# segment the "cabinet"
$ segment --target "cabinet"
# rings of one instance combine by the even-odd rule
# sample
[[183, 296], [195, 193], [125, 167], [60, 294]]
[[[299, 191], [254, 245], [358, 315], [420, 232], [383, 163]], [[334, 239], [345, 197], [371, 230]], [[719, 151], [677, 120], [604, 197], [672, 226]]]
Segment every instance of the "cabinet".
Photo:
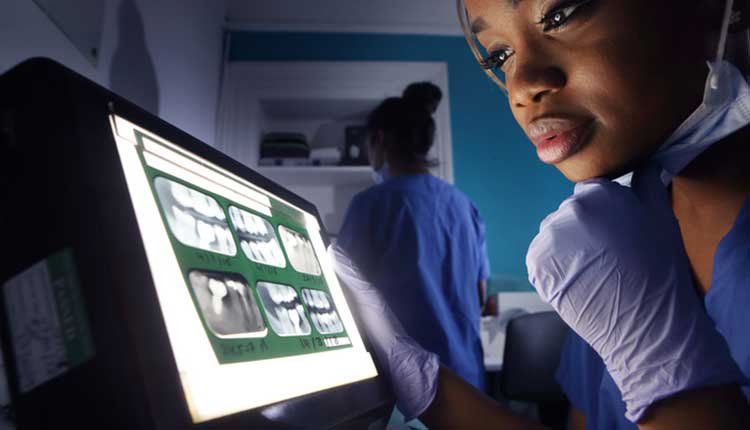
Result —
[[259, 166], [260, 141], [263, 134], [269, 132], [292, 132], [304, 134], [311, 148], [339, 147], [343, 149], [345, 127], [352, 125], [363, 125], [369, 113], [385, 98], [399, 96], [405, 87], [412, 82], [431, 81], [442, 89], [444, 97], [435, 115], [437, 128], [436, 141], [429, 156], [439, 162], [432, 173], [449, 182], [453, 182], [452, 163], [452, 149], [447, 64], [437, 62], [230, 62], [225, 68], [218, 120], [217, 148], [294, 192], [315, 203], [329, 232], [337, 234], [349, 203], [354, 194], [372, 185], [371, 169], [366, 166], [274, 167]]

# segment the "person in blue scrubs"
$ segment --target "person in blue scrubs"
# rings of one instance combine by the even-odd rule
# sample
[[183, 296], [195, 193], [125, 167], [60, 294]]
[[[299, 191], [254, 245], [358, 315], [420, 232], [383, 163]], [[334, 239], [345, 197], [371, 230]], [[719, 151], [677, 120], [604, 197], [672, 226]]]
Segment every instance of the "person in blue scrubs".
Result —
[[[706, 60], [713, 60], [725, 6], [724, 0], [678, 1], [604, 0], [534, 1], [460, 0], [468, 18], [467, 36], [488, 75], [506, 91], [514, 116], [531, 140], [541, 161], [557, 168], [573, 183], [595, 178], [614, 179], [643, 165], [701, 104], [707, 76]], [[750, 152], [750, 129], [746, 125], [724, 136], [674, 174], [669, 187], [672, 209], [679, 224], [683, 243], [692, 270], [696, 294], [704, 303], [706, 313], [727, 343], [733, 359], [744, 374], [750, 378]], [[570, 428], [616, 430], [649, 428], [650, 421], [635, 423], [625, 419], [626, 404], [598, 353], [574, 332], [567, 339], [556, 376], [573, 406]], [[738, 390], [730, 386], [712, 392], [712, 388], [686, 393], [679, 399], [657, 403], [648, 419], [658, 416], [660, 428], [703, 428], [695, 412], [709, 403], [706, 399], [736, 399]], [[747, 53], [741, 51], [747, 40], [750, 6], [746, 0], [736, 0], [729, 33], [729, 54], [745, 76], [750, 70]], [[707, 139], [725, 126], [717, 114], [693, 125]], [[729, 411], [747, 411], [748, 386], [742, 387], [745, 404]], [[739, 119], [747, 115], [742, 109], [733, 115]], [[698, 136], [693, 134], [694, 145], [702, 145]], [[715, 410], [731, 402], [716, 402]]]
[[[531, 268], [544, 268], [529, 278], [538, 291], [553, 293], [549, 301], [575, 331], [567, 340], [556, 375], [573, 406], [568, 429], [585, 430], [742, 430], [750, 428], [750, 335], [750, 84], [750, 0], [714, 0], [457, 0], [466, 37], [483, 70], [506, 92], [510, 109], [542, 163], [553, 166], [576, 185], [574, 192], [542, 225], [532, 245]], [[391, 384], [398, 387], [399, 401], [431, 428], [494, 428], [508, 430], [541, 429], [545, 426], [517, 415], [468, 386], [446, 368], [435, 369], [433, 357], [393, 335], [375, 351], [392, 360]], [[350, 276], [363, 292], [360, 303], [381, 303], [367, 287], [366, 276]], [[715, 348], [681, 348], [684, 339]], [[497, 124], [486, 131], [502, 136], [505, 124]], [[357, 274], [341, 258], [341, 274]], [[380, 325], [398, 332], [398, 326], [380, 321]], [[417, 359], [398, 361], [408, 353]], [[579, 237], [557, 233], [583, 232]], [[669, 393], [660, 398], [659, 387]]]
[[460, 190], [429, 173], [431, 163], [427, 155], [434, 141], [435, 125], [432, 115], [442, 97], [439, 88], [428, 82], [410, 85], [402, 97], [385, 99], [368, 117], [370, 163], [375, 171], [378, 184], [356, 195], [351, 202], [336, 243], [344, 250], [381, 292], [407, 332], [424, 348], [437, 354], [441, 361], [465, 380], [480, 390], [484, 388], [483, 352], [480, 337], [480, 318], [489, 271], [485, 242], [485, 228], [477, 208]]

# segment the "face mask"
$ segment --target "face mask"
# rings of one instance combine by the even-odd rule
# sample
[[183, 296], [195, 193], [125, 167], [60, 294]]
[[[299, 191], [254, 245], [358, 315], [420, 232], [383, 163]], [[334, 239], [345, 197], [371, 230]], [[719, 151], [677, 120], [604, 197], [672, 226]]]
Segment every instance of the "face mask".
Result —
[[384, 182], [390, 178], [389, 168], [388, 167], [388, 163], [384, 162], [380, 169], [374, 169], [372, 173], [372, 177], [375, 184], [380, 184]]
[[750, 124], [750, 87], [746, 79], [734, 65], [723, 59], [733, 0], [728, 0], [726, 7], [717, 56], [717, 60], [708, 63], [709, 71], [702, 104], [682, 123], [652, 157], [663, 169], [662, 180], [666, 185], [684, 168], [710, 146], [749, 124]]

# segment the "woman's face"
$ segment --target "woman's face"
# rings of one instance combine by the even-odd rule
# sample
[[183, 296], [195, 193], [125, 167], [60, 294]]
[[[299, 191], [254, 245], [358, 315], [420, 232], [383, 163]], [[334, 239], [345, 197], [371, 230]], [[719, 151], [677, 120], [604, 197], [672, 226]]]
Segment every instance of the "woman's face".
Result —
[[705, 0], [465, 0], [469, 16], [480, 43], [497, 63], [507, 56], [502, 66], [511, 109], [516, 119], [533, 143], [541, 161], [556, 166], [569, 180], [578, 181], [599, 176], [613, 177], [631, 170], [633, 166], [650, 155], [700, 103], [707, 72], [706, 62], [711, 56], [710, 29], [719, 24], [722, 16], [706, 16]]

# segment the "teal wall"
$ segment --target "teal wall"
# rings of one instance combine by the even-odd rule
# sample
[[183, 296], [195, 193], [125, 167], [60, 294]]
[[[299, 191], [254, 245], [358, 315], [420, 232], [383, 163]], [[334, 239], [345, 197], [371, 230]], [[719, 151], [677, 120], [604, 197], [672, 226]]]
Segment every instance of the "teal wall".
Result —
[[544, 165], [537, 159], [534, 149], [512, 117], [506, 98], [479, 68], [462, 37], [396, 35], [252, 32], [233, 32], [231, 36], [230, 61], [416, 61], [445, 62], [448, 66], [453, 139], [454, 174], [456, 185], [477, 204], [487, 224], [488, 246], [492, 267], [494, 286], [502, 290], [529, 289], [526, 281], [525, 256], [528, 245], [538, 230], [539, 222], [572, 192], [572, 185], [554, 168]]

